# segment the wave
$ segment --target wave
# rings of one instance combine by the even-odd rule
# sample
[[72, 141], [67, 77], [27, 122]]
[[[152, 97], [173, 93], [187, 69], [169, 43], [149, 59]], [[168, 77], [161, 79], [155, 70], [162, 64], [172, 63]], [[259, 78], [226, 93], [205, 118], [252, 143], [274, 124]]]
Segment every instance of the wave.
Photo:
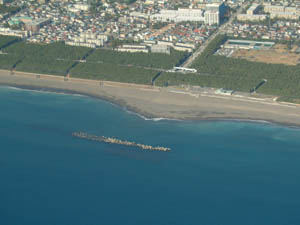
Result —
[[[20, 86], [0, 85], [0, 88], [5, 88], [20, 91], [28, 91], [41, 93], [45, 93], [63, 95], [69, 95], [79, 97], [92, 97], [93, 99], [93, 96], [85, 95], [70, 91], [59, 90], [48, 88], [39, 88], [31, 87], [23, 86], [25, 87]], [[149, 121], [159, 122], [160, 121], [176, 121], [183, 122], [181, 121], [186, 121], [188, 120], [170, 118], [162, 117], [148, 117], [126, 107], [121, 107], [123, 106], [113, 101], [96, 97], [98, 100], [106, 102], [114, 106], [116, 106], [122, 109], [128, 113], [136, 116], [144, 120]], [[203, 119], [203, 121], [226, 121], [239, 122], [254, 123], [258, 124], [275, 125], [281, 125], [285, 127], [292, 128], [300, 129], [300, 127], [296, 125], [287, 124], [283, 124], [270, 121], [262, 120], [249, 119], [221, 118], [210, 118], [212, 119], [206, 118], [208, 119]], [[201, 121], [201, 119], [200, 119], [196, 121]]]
[[70, 91], [59, 90], [50, 88], [44, 88], [26, 87], [20, 87], [14, 86], [0, 85], [0, 87], [4, 88], [9, 89], [20, 91], [26, 91], [40, 93], [52, 94], [63, 95], [69, 95], [79, 97], [86, 97], [88, 96], [84, 95]]
[[0, 85], [0, 88], [10, 89], [14, 90], [23, 91], [27, 89], [25, 89], [12, 86]]
[[123, 106], [123, 110], [130, 114], [137, 116], [140, 118], [141, 118], [147, 121], [152, 121], [156, 122], [163, 121], [184, 121], [179, 119], [169, 118], [159, 117], [149, 118], [143, 115], [133, 111], [130, 111], [128, 108], [124, 107]]
[[[39, 89], [26, 89], [32, 92], [44, 93], [49, 94], [63, 95], [79, 97], [86, 97], [86, 96], [81, 94], [69, 92], [67, 91], [63, 91], [52, 89], [54, 90], [50, 89], [46, 89], [43, 88]], [[25, 88], [24, 90], [26, 90]]]
[[241, 122], [248, 122], [255, 123], [266, 124], [270, 124], [268, 125], [272, 124], [276, 124], [274, 123], [269, 121], [263, 120], [247, 119], [241, 119], [227, 118], [229, 119], [223, 118], [225, 119], [221, 119], [219, 120], [226, 121]]

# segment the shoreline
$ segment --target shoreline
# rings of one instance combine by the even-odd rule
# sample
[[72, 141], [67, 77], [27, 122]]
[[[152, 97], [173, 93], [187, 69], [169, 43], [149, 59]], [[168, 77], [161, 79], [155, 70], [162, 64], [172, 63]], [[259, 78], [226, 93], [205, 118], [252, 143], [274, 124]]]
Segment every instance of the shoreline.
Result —
[[274, 125], [279, 125], [291, 128], [300, 128], [300, 125], [290, 124], [273, 121], [254, 119], [248, 118], [250, 119], [236, 118], [222, 117], [218, 117], [187, 119], [181, 119], [161, 117], [156, 117], [153, 115], [148, 114], [148, 115], [141, 114], [141, 113], [132, 109], [131, 111], [130, 107], [124, 105], [120, 102], [110, 99], [104, 97], [100, 97], [95, 95], [90, 95], [83, 93], [79, 92], [53, 88], [49, 88], [34, 86], [30, 86], [16, 85], [10, 84], [0, 83], [0, 87], [4, 87], [17, 88], [22, 90], [35, 91], [47, 93], [51, 93], [71, 95], [78, 95], [90, 98], [98, 99], [98, 100], [107, 102], [129, 113], [137, 116], [145, 120], [159, 121], [163, 120], [176, 121], [180, 122], [185, 121], [191, 121], [189, 122], [198, 121], [206, 121], [210, 122], [219, 121], [239, 122], [256, 123]]
[[275, 121], [259, 120], [251, 119], [231, 118], [223, 117], [210, 118], [204, 119], [206, 118], [184, 119], [169, 118], [161, 117], [147, 117], [147, 116], [133, 110], [128, 109], [128, 107], [124, 106], [120, 103], [100, 97], [91, 95], [88, 95], [74, 91], [66, 91], [59, 89], [55, 89], [39, 87], [19, 86], [15, 86], [7, 84], [4, 84], [0, 83], [0, 87], [8, 87], [31, 91], [37, 91], [47, 93], [51, 93], [71, 95], [78, 95], [90, 98], [98, 99], [98, 100], [107, 102], [127, 112], [128, 113], [135, 115], [145, 120], [150, 120], [155, 122], [164, 120], [168, 121], [187, 122], [199, 121], [212, 122], [228, 122], [226, 121], [233, 122], [243, 122], [250, 123], [259, 124], [278, 125], [290, 128], [300, 129], [300, 125], [296, 125], [277, 122]]
[[261, 123], [270, 123], [277, 124], [289, 127], [300, 128], [300, 106], [293, 104], [287, 104], [273, 103], [265, 101], [259, 101], [255, 102], [243, 98], [237, 99], [225, 96], [211, 96], [182, 93], [144, 85], [120, 83], [117, 82], [76, 79], [70, 78], [66, 82], [63, 77], [48, 75], [41, 75], [38, 79], [36, 74], [17, 72], [12, 76], [9, 71], [0, 70], [0, 85], [23, 89], [66, 94], [76, 94], [94, 98], [109, 102], [122, 108], [127, 111], [147, 120], [152, 120], [157, 121], [163, 119], [169, 120], [190, 121], [241, 121]]

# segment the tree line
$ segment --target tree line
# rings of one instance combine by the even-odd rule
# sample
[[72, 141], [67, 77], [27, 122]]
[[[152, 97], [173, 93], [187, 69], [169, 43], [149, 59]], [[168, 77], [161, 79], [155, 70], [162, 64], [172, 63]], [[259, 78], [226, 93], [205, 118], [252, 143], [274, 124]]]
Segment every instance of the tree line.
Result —
[[240, 91], [248, 92], [252, 89], [264, 79], [268, 80], [263, 86], [258, 89], [258, 92], [261, 93], [280, 96], [286, 100], [293, 101], [299, 101], [296, 99], [300, 99], [300, 65], [292, 66], [281, 64], [270, 64], [258, 62], [251, 62], [244, 59], [229, 58], [229, 57], [213, 55], [218, 48], [227, 40], [227, 36], [223, 35], [219, 35], [209, 44], [205, 50], [195, 61], [192, 66], [198, 70], [200, 74], [183, 74], [165, 73], [159, 77], [155, 84], [163, 85], [167, 84], [174, 85], [186, 84], [203, 86], [207, 87], [224, 88]]

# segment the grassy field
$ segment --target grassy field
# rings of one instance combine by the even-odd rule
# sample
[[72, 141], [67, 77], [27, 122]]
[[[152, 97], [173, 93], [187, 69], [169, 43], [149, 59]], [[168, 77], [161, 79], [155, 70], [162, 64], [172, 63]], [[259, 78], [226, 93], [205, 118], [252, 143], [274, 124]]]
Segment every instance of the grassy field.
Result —
[[168, 86], [188, 85], [192, 85], [204, 87], [222, 88], [229, 89], [237, 90], [247, 92], [259, 82], [259, 80], [253, 79], [247, 79], [241, 78], [235, 79], [231, 77], [222, 76], [216, 75], [205, 75], [193, 74], [171, 73], [164, 73], [156, 80], [155, 84], [159, 86], [163, 86], [170, 85]]
[[[23, 42], [18, 42], [7, 47], [2, 50], [3, 54], [0, 55], [0, 68], [5, 69], [10, 69], [17, 62], [16, 70], [28, 72], [63, 75], [71, 68], [74, 63], [78, 63], [70, 72], [71, 76], [89, 79], [94, 79], [133, 83], [144, 84], [151, 84], [151, 80], [159, 72], [155, 70], [139, 68], [141, 67], [170, 68], [184, 56], [184, 53], [177, 52], [173, 52], [170, 56], [158, 54], [139, 54], [122, 53], [105, 50], [96, 50], [87, 58], [87, 62], [76, 62], [92, 51], [92, 49], [81, 47], [66, 46], [62, 43], [57, 43], [46, 45], [34, 44], [30, 44]], [[280, 64], [269, 64], [257, 62], [251, 62], [244, 59], [236, 59], [213, 55], [217, 48], [226, 40], [226, 36], [218, 36], [210, 44], [200, 56], [195, 61], [192, 66], [198, 70], [201, 74], [162, 73], [155, 83], [160, 86], [167, 85], [179, 85], [183, 84], [196, 85], [207, 87], [224, 88], [239, 91], [249, 92], [254, 87], [264, 79], [268, 81], [256, 92], [280, 96], [285, 100], [296, 101], [300, 98], [300, 66], [291, 66]], [[1, 43], [7, 43], [8, 39], [5, 40], [0, 38]]]
[[[11, 69], [16, 64], [15, 70], [19, 71], [48, 74], [61, 75], [66, 75], [71, 68], [71, 75], [78, 77], [90, 79], [97, 79], [145, 84], [151, 84], [151, 79], [159, 72], [154, 70], [141, 68], [141, 67], [169, 69], [178, 64], [186, 55], [186, 53], [177, 51], [172, 51], [170, 55], [157, 53], [150, 54], [140, 53], [131, 53], [119, 52], [108, 50], [99, 49], [94, 51], [90, 48], [69, 46], [62, 43], [44, 44], [35, 44], [23, 42], [17, 42], [3, 49], [4, 54], [0, 56], [4, 59], [0, 62], [0, 68], [5, 69]], [[87, 62], [76, 65], [78, 60], [86, 57]]]
[[62, 76], [66, 75], [66, 71], [73, 65], [73, 61], [67, 61], [53, 60], [41, 59], [37, 60], [34, 58], [25, 58], [21, 63], [17, 64], [16, 70], [18, 71], [22, 71], [34, 73], [50, 74], [55, 75], [62, 75]]
[[24, 42], [20, 42], [3, 49], [3, 52], [6, 52], [8, 56], [15, 59], [9, 66], [5, 66], [11, 68], [14, 64], [16, 60], [21, 62], [17, 64], [16, 69], [18, 71], [23, 71], [28, 72], [49, 74], [60, 75], [66, 75], [67, 70], [75, 63], [75, 60], [79, 60], [86, 54], [91, 50], [88, 48], [68, 46], [62, 43], [55, 43], [47, 45], [36, 44], [32, 44]]
[[154, 70], [141, 68], [141, 67], [154, 68], [160, 68], [167, 69], [171, 68], [181, 61], [186, 55], [186, 53], [177, 51], [172, 51], [170, 55], [165, 54], [153, 53], [148, 54], [144, 53], [134, 53], [118, 52], [110, 50], [98, 49], [91, 54], [87, 57], [87, 63], [79, 63], [76, 67], [71, 70], [71, 76], [80, 78], [93, 79], [113, 81], [143, 84], [147, 84], [151, 85], [152, 78], [159, 72]]
[[12, 43], [16, 41], [21, 40], [19, 38], [10, 36], [4, 36], [0, 35], [0, 49], [1, 49], [10, 43]]
[[210, 44], [202, 54], [196, 59], [191, 67], [197, 69], [200, 74], [163, 73], [156, 81], [156, 85], [179, 85], [183, 84], [190, 85], [196, 85], [206, 87], [210, 87], [231, 89], [236, 91], [251, 92], [249, 91], [265, 78], [268, 81], [256, 91], [259, 93], [281, 96], [282, 99], [294, 102], [299, 102], [300, 96], [300, 65], [292, 66], [280, 64], [270, 64], [258, 62], [252, 62], [242, 59], [228, 58], [224, 56], [217, 56], [213, 55], [217, 48], [226, 40], [226, 36], [218, 36]]
[[98, 49], [86, 59], [89, 62], [100, 62], [113, 64], [126, 65], [130, 64], [130, 65], [155, 68], [170, 69], [177, 65], [186, 55], [186, 52], [175, 51], [171, 51], [170, 55], [159, 53], [135, 53], [119, 52], [110, 50]]
[[[271, 64], [256, 62], [252, 62], [242, 59], [229, 58], [222, 56], [214, 56], [213, 54], [220, 44], [222, 44], [226, 38], [226, 36], [218, 36], [208, 47], [201, 56], [197, 58], [192, 66], [203, 73], [206, 73], [214, 75], [209, 78], [211, 86], [220, 88], [223, 87], [232, 89], [238, 91], [248, 91], [263, 79], [267, 79], [267, 82], [256, 92], [267, 94], [276, 95], [291, 99], [295, 99], [300, 98], [300, 66], [291, 66], [280, 64]], [[221, 79], [225, 82], [220, 82]], [[192, 79], [196, 81], [196, 78]]]
[[2, 51], [15, 56], [18, 57], [18, 56], [21, 57], [28, 56], [29, 58], [29, 55], [33, 56], [37, 54], [39, 52], [41, 52], [46, 45], [36, 44], [27, 43], [23, 41], [24, 42], [19, 42], [11, 45], [3, 49]]
[[79, 63], [75, 68], [71, 70], [71, 77], [100, 80], [111, 81], [142, 84], [151, 84], [151, 80], [157, 73], [157, 71], [143, 69], [132, 66], [121, 66], [113, 64], [105, 63], [90, 63]]
[[0, 69], [9, 70], [11, 69], [14, 64], [16, 64], [16, 63], [18, 60], [15, 56], [3, 54], [0, 54]]

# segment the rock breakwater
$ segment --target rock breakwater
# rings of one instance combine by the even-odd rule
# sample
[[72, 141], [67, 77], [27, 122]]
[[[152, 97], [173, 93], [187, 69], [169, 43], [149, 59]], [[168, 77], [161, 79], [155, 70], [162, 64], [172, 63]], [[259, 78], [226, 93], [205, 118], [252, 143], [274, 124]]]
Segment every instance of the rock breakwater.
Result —
[[139, 148], [143, 150], [156, 151], [160, 151], [167, 152], [172, 150], [169, 148], [158, 146], [154, 147], [154, 146], [137, 143], [129, 141], [125, 141], [110, 137], [100, 136], [98, 136], [90, 134], [83, 132], [73, 132], [72, 135], [73, 136], [78, 138], [90, 140], [92, 141], [103, 142], [111, 144], [115, 144], [129, 146], [135, 147]]

